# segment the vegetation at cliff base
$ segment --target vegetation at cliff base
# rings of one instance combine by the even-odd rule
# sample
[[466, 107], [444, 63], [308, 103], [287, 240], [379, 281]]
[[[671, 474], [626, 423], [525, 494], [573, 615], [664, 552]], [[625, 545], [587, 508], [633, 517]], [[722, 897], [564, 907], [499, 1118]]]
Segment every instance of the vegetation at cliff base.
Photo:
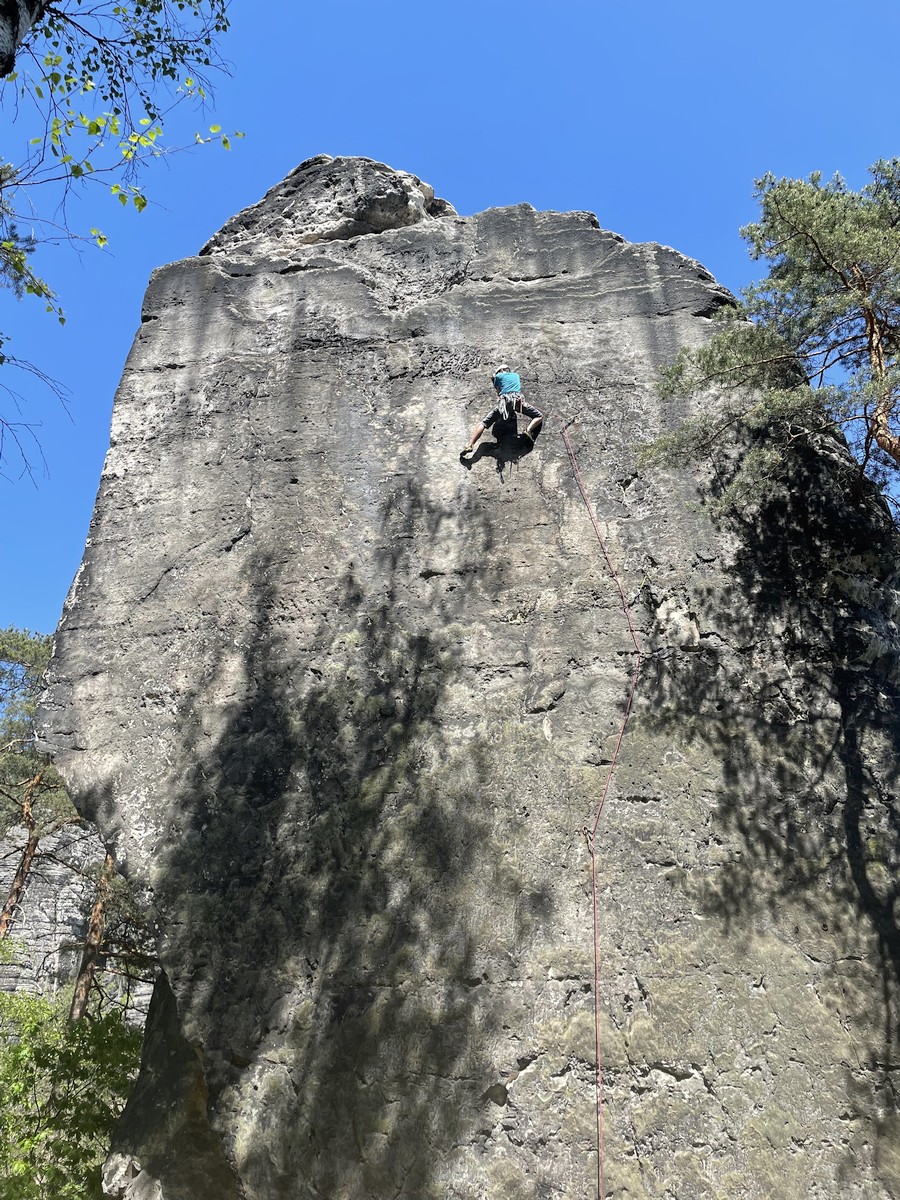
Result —
[[118, 1009], [78, 1022], [69, 1021], [66, 1004], [37, 995], [0, 993], [0, 1160], [0, 1200], [92, 1200], [101, 1197], [100, 1168], [108, 1150], [112, 1130], [127, 1097], [137, 1067], [142, 1033], [127, 1024]]
[[[4, 840], [5, 893], [0, 894], [0, 963], [28, 962], [30, 948], [15, 941], [16, 925], [27, 898], [29, 880], [49, 861], [82, 884], [89, 908], [85, 937], [64, 948], [79, 952], [80, 963], [74, 981], [57, 980], [53, 994], [24, 990], [0, 995], [0, 1200], [92, 1200], [101, 1196], [100, 1171], [114, 1124], [125, 1103], [138, 1064], [142, 1033], [128, 1017], [135, 980], [152, 978], [155, 967], [148, 930], [121, 877], [114, 874], [111, 853], [92, 867], [82, 854], [70, 855], [75, 840], [96, 838], [81, 819], [48, 759], [35, 747], [33, 721], [51, 650], [52, 638], [11, 627], [0, 631], [0, 832]], [[72, 829], [69, 847], [55, 836]]]
[[756, 182], [760, 219], [741, 230], [752, 258], [768, 264], [768, 275], [744, 291], [737, 305], [720, 310], [715, 333], [703, 347], [682, 351], [662, 382], [662, 395], [668, 398], [708, 396], [703, 413], [685, 422], [674, 434], [654, 444], [650, 456], [667, 460], [707, 457], [738, 442], [744, 451], [740, 469], [731, 477], [720, 500], [726, 508], [758, 494], [769, 478], [790, 469], [790, 452], [799, 441], [845, 438], [857, 463], [845, 482], [850, 488], [870, 479], [896, 504], [890, 490], [900, 472], [900, 364], [900, 159], [880, 160], [870, 168], [871, 182], [854, 192], [839, 175], [825, 182], [817, 172], [806, 179], [764, 177]]

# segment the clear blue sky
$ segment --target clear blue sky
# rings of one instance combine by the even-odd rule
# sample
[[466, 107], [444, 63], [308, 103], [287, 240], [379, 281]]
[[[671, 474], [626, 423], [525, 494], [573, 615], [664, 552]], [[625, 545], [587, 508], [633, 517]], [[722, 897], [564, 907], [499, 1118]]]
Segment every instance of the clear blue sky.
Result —
[[[420, 175], [463, 213], [524, 201], [540, 209], [595, 211], [602, 225], [634, 241], [659, 241], [701, 261], [734, 291], [754, 276], [737, 229], [754, 216], [753, 179], [767, 171], [793, 176], [840, 171], [854, 187], [865, 183], [865, 168], [877, 158], [899, 154], [894, 50], [900, 41], [900, 9], [895, 0], [870, 0], [858, 12], [841, 0], [758, 0], [753, 4], [724, 4], [719, 0], [649, 0], [632, 6], [620, 0], [459, 0], [451, 5], [359, 2], [262, 4], [231, 0], [232, 28], [222, 47], [232, 72], [218, 84], [214, 114], [180, 118], [182, 140], [214, 120], [247, 134], [229, 154], [213, 146], [170, 157], [145, 178], [152, 204], [143, 214], [127, 213], [99, 193], [68, 208], [69, 223], [83, 230], [98, 224], [110, 237], [109, 251], [44, 250], [38, 267], [58, 290], [69, 320], [62, 329], [34, 303], [1, 296], [0, 327], [13, 336], [12, 351], [46, 369], [68, 388], [70, 417], [47, 393], [1, 368], [0, 382], [22, 393], [23, 418], [37, 422], [47, 473], [39, 466], [36, 488], [26, 479], [0, 478], [3, 538], [0, 544], [0, 623], [52, 632], [83, 549], [108, 436], [113, 395], [138, 322], [142, 296], [153, 267], [193, 254], [228, 217], [257, 199], [299, 162], [317, 153], [366, 155]], [[34, 132], [6, 114], [5, 156], [13, 160]]]

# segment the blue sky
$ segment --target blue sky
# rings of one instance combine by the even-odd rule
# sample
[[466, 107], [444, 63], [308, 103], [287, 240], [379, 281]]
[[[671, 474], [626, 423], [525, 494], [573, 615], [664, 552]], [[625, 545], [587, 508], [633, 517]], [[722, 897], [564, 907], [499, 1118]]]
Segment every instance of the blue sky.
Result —
[[[893, 52], [900, 30], [897, 0], [867, 0], [864, 22], [843, 0], [761, 0], [748, 4], [559, 0], [555, 7], [539, 0], [458, 0], [452, 5], [359, 2], [259, 4], [232, 0], [232, 29], [221, 46], [232, 73], [218, 82], [213, 113], [184, 113], [169, 128], [171, 144], [183, 142], [214, 121], [247, 134], [229, 154], [214, 145], [170, 156], [144, 179], [152, 203], [143, 214], [123, 211], [99, 191], [69, 205], [68, 222], [82, 232], [99, 225], [111, 239], [108, 250], [43, 250], [38, 267], [59, 292], [68, 320], [62, 329], [34, 303], [0, 295], [0, 327], [11, 335], [13, 352], [45, 369], [68, 389], [68, 413], [43, 389], [1, 367], [0, 381], [21, 394], [22, 418], [36, 423], [47, 473], [35, 451], [36, 486], [8, 466], [0, 485], [4, 535], [0, 547], [0, 622], [51, 633], [81, 557], [108, 437], [112, 398], [139, 319], [142, 295], [154, 267], [190, 255], [230, 216], [257, 199], [301, 161], [317, 153], [366, 155], [420, 175], [464, 214], [523, 200], [540, 209], [595, 211], [602, 225], [634, 241], [659, 241], [702, 261], [719, 280], [736, 291], [755, 274], [736, 230], [754, 216], [753, 179], [767, 171], [793, 176], [840, 171], [853, 186], [862, 186], [871, 161], [899, 154]], [[5, 115], [5, 156], [14, 162], [34, 130]], [[258, 20], [277, 12], [275, 25]]]

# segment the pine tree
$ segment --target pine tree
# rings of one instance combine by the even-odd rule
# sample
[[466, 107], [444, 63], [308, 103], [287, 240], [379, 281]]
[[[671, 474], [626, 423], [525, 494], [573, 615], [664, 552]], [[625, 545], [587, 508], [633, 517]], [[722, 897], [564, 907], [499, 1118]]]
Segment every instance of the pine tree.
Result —
[[702, 348], [683, 351], [662, 382], [663, 397], [712, 396], [702, 416], [687, 421], [675, 434], [656, 444], [654, 454], [670, 458], [708, 455], [735, 438], [750, 449], [725, 501], [753, 492], [768, 475], [783, 468], [796, 442], [825, 437], [844, 437], [857, 460], [856, 487], [866, 478], [888, 490], [900, 472], [900, 368], [897, 357], [900, 346], [900, 158], [877, 161], [870, 169], [871, 181], [858, 192], [850, 189], [839, 175], [824, 183], [818, 172], [805, 180], [765, 176], [755, 184], [761, 218], [740, 231], [754, 260], [766, 262], [769, 274], [743, 292], [740, 303], [722, 310], [717, 331]]

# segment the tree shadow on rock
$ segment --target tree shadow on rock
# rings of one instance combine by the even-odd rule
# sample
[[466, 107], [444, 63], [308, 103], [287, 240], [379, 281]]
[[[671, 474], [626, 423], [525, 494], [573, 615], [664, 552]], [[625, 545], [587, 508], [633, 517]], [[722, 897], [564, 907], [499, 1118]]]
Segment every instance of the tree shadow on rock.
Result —
[[[900, 751], [900, 641], [893, 621], [900, 537], [878, 495], [856, 496], [843, 478], [851, 469], [837, 451], [805, 446], [792, 455], [790, 476], [778, 481], [755, 506], [729, 522], [728, 539], [736, 541], [728, 591], [718, 585], [692, 589], [689, 599], [702, 635], [694, 649], [673, 654], [658, 643], [648, 722], [706, 744], [723, 767], [722, 789], [712, 816], [714, 838], [730, 848], [730, 858], [693, 885], [695, 901], [735, 930], [749, 930], [764, 913], [821, 969], [820, 997], [857, 1031], [860, 1060], [849, 1072], [849, 1091], [870, 1115], [897, 1105], [892, 1076], [898, 1065], [898, 990], [900, 986], [900, 916], [897, 909], [900, 826], [897, 792]], [[647, 592], [645, 598], [655, 611], [664, 598]], [[784, 931], [784, 912], [790, 911], [793, 929]]]
[[215, 739], [205, 733], [204, 695], [193, 697], [184, 724], [187, 769], [172, 807], [182, 826], [163, 863], [158, 898], [167, 932], [163, 949], [186, 1038], [201, 1047], [213, 1126], [221, 1132], [247, 1197], [279, 1198], [444, 1195], [439, 1164], [476, 1118], [492, 1076], [484, 1055], [493, 1020], [479, 989], [480, 975], [470, 918], [478, 852], [489, 833], [479, 802], [458, 771], [460, 760], [442, 727], [438, 709], [455, 671], [441, 628], [414, 626], [402, 603], [414, 544], [402, 531], [440, 523], [412, 482], [384, 505], [370, 582], [349, 562], [312, 628], [297, 630], [278, 623], [279, 595], [269, 560], [249, 558], [244, 572], [253, 597], [239, 675], [245, 682]]

